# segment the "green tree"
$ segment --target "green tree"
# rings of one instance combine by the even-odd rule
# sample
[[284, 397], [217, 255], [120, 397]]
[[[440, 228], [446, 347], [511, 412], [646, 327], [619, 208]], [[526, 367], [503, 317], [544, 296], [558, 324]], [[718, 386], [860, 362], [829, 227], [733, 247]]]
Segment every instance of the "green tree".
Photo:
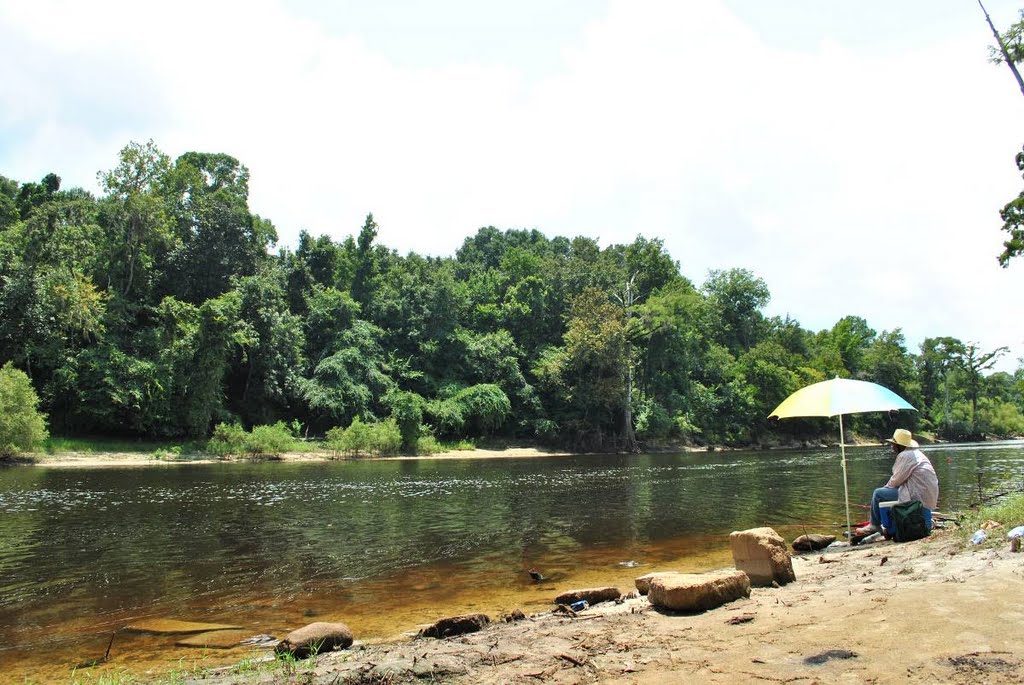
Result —
[[770, 293], [764, 281], [746, 269], [732, 269], [725, 271], [712, 270], [703, 287], [717, 316], [717, 324], [711, 332], [715, 341], [724, 346], [736, 355], [756, 345], [766, 333], [766, 325], [761, 310], [770, 300]]
[[977, 423], [978, 403], [983, 383], [983, 372], [990, 369], [1001, 357], [1009, 351], [1005, 346], [988, 352], [982, 352], [976, 343], [967, 343], [958, 360], [959, 365], [966, 375], [966, 394], [971, 403], [971, 427], [972, 433], [977, 434]]
[[563, 425], [570, 430], [569, 437], [577, 447], [585, 449], [605, 449], [620, 446], [624, 407], [627, 355], [626, 318], [623, 309], [611, 301], [605, 293], [595, 288], [588, 288], [572, 300], [563, 346], [545, 351], [534, 370], [550, 399], [557, 407]]
[[167, 264], [163, 274], [163, 292], [195, 305], [230, 290], [232, 278], [255, 275], [258, 269], [268, 258], [266, 249], [277, 241], [276, 230], [270, 222], [250, 213], [248, 206], [248, 192], [249, 170], [233, 157], [223, 154], [188, 152], [178, 158], [167, 175], [167, 190], [170, 216], [174, 224], [175, 238], [174, 247], [167, 256]]
[[[998, 256], [999, 263], [1004, 268], [1008, 267], [1011, 260], [1024, 252], [1024, 190], [1017, 197], [1006, 204], [1000, 211], [1000, 216], [1004, 223], [1002, 228], [1009, 236], [1003, 244], [1004, 249]], [[1024, 171], [1024, 151], [1016, 153], [1015, 162], [1019, 171]]]
[[121, 150], [119, 164], [112, 170], [98, 174], [101, 185], [107, 194], [103, 204], [102, 218], [108, 232], [108, 262], [106, 266], [107, 275], [122, 296], [130, 295], [139, 280], [145, 281], [145, 292], [151, 289], [157, 259], [170, 248], [173, 238], [172, 226], [167, 210], [167, 199], [163, 192], [166, 178], [171, 166], [170, 159], [151, 140], [143, 145], [132, 142]]
[[354, 270], [351, 288], [351, 292], [353, 299], [364, 307], [368, 304], [372, 297], [372, 282], [378, 270], [379, 256], [373, 245], [378, 233], [379, 228], [374, 219], [371, 212], [367, 215], [356, 242], [356, 250], [354, 256]]
[[395, 390], [386, 395], [385, 401], [391, 409], [391, 416], [397, 424], [402, 437], [402, 449], [411, 452], [415, 451], [416, 445], [422, 432], [424, 402], [423, 398], [415, 393]]
[[40, 446], [47, 437], [45, 417], [38, 409], [39, 400], [27, 375], [7, 362], [0, 370], [0, 457], [12, 457], [19, 453], [32, 451]]
[[867, 350], [875, 339], [876, 333], [863, 318], [856, 316], [845, 316], [836, 323], [831, 330], [828, 341], [838, 353], [843, 366], [850, 377], [859, 377], [863, 370], [863, 358]]

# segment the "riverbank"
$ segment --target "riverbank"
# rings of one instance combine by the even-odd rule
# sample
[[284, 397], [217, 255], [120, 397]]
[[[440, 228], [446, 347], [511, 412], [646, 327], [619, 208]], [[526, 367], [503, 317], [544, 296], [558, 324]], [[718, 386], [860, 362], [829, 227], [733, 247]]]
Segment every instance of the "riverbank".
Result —
[[[217, 457], [204, 452], [172, 452], [165, 450], [144, 451], [114, 450], [79, 451], [65, 450], [52, 454], [35, 454], [8, 461], [10, 465], [69, 468], [124, 467], [161, 467], [190, 464], [211, 464], [265, 462], [386, 461], [411, 461], [457, 459], [486, 459], [560, 457], [574, 456], [582, 453], [536, 447], [509, 447], [464, 449], [444, 451], [426, 455], [400, 455], [381, 457], [339, 457], [329, 450], [312, 450], [300, 452], [288, 452], [270, 457]], [[716, 452], [738, 449], [719, 446], [694, 446], [681, 443], [644, 450], [650, 453]], [[782, 445], [758, 446], [757, 449], [829, 449], [831, 445], [800, 443]], [[847, 446], [872, 446], [880, 443], [855, 438]]]
[[387, 457], [339, 458], [329, 451], [290, 452], [272, 457], [250, 458], [229, 457], [220, 458], [201, 453], [163, 456], [156, 456], [152, 453], [120, 451], [114, 452], [64, 452], [52, 455], [38, 455], [31, 459], [23, 459], [16, 463], [44, 467], [79, 468], [114, 467], [161, 467], [190, 464], [242, 463], [274, 461], [286, 462], [366, 461], [371, 460], [388, 461], [407, 460], [527, 458], [572, 456], [572, 452], [552, 451], [535, 448], [514, 447], [516, 448], [456, 450], [418, 456], [401, 455]]
[[477, 633], [444, 640], [414, 638], [383, 644], [363, 645], [296, 663], [261, 662], [258, 656], [237, 666], [192, 676], [184, 682], [224, 685], [289, 682], [318, 683], [422, 682], [424, 678], [451, 683], [645, 683], [766, 681], [771, 682], [899, 682], [999, 683], [1020, 682], [1024, 652], [1016, 629], [1024, 619], [1017, 597], [1024, 581], [1024, 554], [1010, 554], [1004, 545], [964, 549], [962, 537], [938, 530], [930, 539], [901, 544], [886, 542], [794, 557], [795, 582], [780, 588], [754, 588], [750, 597], [698, 615], [681, 615], [655, 611], [643, 596], [596, 606], [573, 617], [548, 613], [512, 623], [496, 623]]

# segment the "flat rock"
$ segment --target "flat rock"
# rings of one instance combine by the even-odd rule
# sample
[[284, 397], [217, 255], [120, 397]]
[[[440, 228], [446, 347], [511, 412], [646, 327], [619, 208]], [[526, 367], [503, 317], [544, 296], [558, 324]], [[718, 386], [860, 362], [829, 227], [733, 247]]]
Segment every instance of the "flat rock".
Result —
[[640, 595], [648, 595], [650, 584], [652, 580], [666, 573], [677, 573], [675, 572], [652, 572], [636, 578], [633, 580], [636, 588]]
[[230, 629], [205, 632], [184, 638], [175, 642], [175, 646], [217, 649], [230, 649], [239, 645], [252, 636], [250, 631]]
[[604, 587], [602, 588], [578, 589], [564, 592], [557, 596], [554, 601], [555, 604], [564, 604], [568, 605], [583, 600], [587, 601], [591, 605], [606, 601], [612, 601], [620, 598], [622, 594], [618, 588], [614, 587]]
[[233, 625], [183, 621], [172, 619], [148, 619], [126, 626], [124, 630], [131, 632], [161, 634], [177, 634], [200, 633], [211, 631], [232, 630], [241, 630], [241, 626]]
[[648, 597], [651, 604], [657, 607], [674, 611], [702, 611], [715, 608], [733, 600], [750, 596], [750, 580], [744, 572], [733, 569], [726, 570], [699, 574], [673, 573], [664, 573], [650, 582]]

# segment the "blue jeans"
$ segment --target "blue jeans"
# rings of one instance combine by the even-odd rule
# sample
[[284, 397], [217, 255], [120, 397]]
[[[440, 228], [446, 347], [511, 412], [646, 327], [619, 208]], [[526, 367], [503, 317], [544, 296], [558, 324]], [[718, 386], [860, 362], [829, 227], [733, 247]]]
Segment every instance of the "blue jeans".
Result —
[[881, 528], [879, 508], [879, 502], [892, 501], [897, 501], [899, 498], [899, 492], [897, 488], [880, 487], [875, 489], [872, 495], [870, 505], [871, 512], [870, 515], [870, 522], [874, 527]]

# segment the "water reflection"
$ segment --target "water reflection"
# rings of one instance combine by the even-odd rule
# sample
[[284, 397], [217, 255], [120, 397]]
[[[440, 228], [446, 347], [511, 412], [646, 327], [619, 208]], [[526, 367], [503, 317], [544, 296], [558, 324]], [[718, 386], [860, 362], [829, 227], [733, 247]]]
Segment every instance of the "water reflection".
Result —
[[[456, 607], [497, 609], [550, 600], [551, 587], [536, 587], [524, 572], [535, 565], [562, 587], [586, 581], [630, 583], [632, 577], [663, 564], [725, 565], [728, 532], [767, 524], [789, 536], [808, 530], [837, 532], [845, 520], [838, 450], [574, 457], [570, 458], [184, 466], [172, 469], [7, 469], [0, 475], [0, 668], [38, 668], [32, 657], [42, 644], [59, 644], [71, 663], [95, 655], [94, 643], [105, 644], [111, 630], [144, 615], [239, 623], [256, 632], [279, 632], [321, 615], [348, 621], [361, 637], [390, 634]], [[1022, 443], [928, 447], [941, 482], [940, 510], [953, 510], [1022, 484]], [[893, 460], [888, 448], [848, 450], [850, 493], [854, 519], [866, 518], [864, 507], [872, 489], [886, 481]], [[163, 648], [149, 638], [135, 645], [158, 656]], [[620, 566], [626, 559], [641, 564], [635, 569]]]

